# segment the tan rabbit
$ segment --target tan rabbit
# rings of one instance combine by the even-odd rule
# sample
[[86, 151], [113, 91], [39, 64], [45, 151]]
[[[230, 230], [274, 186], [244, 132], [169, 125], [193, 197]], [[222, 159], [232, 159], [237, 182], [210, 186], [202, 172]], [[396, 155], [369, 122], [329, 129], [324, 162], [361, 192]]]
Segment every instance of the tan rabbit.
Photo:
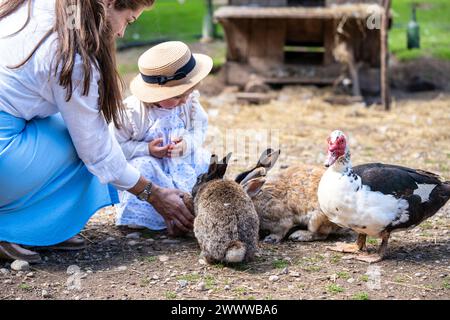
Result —
[[[326, 216], [320, 211], [317, 196], [318, 185], [325, 169], [319, 166], [297, 165], [289, 168], [276, 175], [264, 177], [268, 170], [274, 166], [279, 153], [269, 150], [262, 154], [259, 163], [270, 163], [270, 166], [262, 167], [258, 165], [253, 169], [239, 175], [235, 180], [243, 181], [245, 190], [254, 190], [256, 186], [264, 184], [259, 192], [250, 194], [260, 220], [260, 231], [270, 233], [263, 241], [269, 243], [278, 243], [295, 227], [302, 227], [308, 230], [296, 230], [288, 238], [295, 241], [313, 241], [326, 239], [330, 233], [342, 232], [341, 228], [330, 222]], [[270, 161], [262, 159], [270, 157]]]
[[259, 219], [253, 204], [247, 192], [251, 194], [259, 190], [264, 182], [254, 182], [251, 187], [257, 190], [244, 190], [242, 186], [234, 181], [223, 179], [231, 153], [219, 163], [217, 156], [212, 156], [208, 172], [199, 176], [197, 182], [192, 191], [195, 212], [196, 216], [194, 222], [194, 232], [202, 251], [202, 255], [209, 264], [218, 262], [235, 263], [252, 260], [257, 250], [259, 226]]

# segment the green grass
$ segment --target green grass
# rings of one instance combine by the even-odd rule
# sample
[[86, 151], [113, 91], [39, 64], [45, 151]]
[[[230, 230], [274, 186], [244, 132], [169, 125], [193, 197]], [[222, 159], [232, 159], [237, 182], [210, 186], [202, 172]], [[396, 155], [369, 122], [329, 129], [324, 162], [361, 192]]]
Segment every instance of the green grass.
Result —
[[18, 286], [19, 288], [20, 289], [26, 291], [30, 291], [32, 288], [30, 285], [23, 283]]
[[350, 275], [346, 272], [337, 272], [336, 275], [340, 278], [346, 280], [350, 278]]
[[215, 280], [213, 276], [212, 276], [209, 275], [204, 278], [205, 286], [208, 290], [213, 288], [216, 284]]
[[[450, 1], [446, 0], [394, 0], [392, 4], [394, 25], [389, 34], [389, 46], [391, 51], [401, 60], [408, 60], [420, 57], [427, 56], [443, 59], [450, 60], [450, 22], [449, 18], [450, 12]], [[417, 11], [417, 19], [420, 26], [421, 49], [408, 50], [406, 36], [407, 25], [411, 17], [411, 3], [414, 2], [421, 4]]]
[[303, 257], [297, 261], [296, 262], [295, 264], [298, 265], [302, 266], [302, 269], [309, 272], [318, 272], [322, 270], [322, 268], [321, 264], [324, 260], [326, 258], [322, 255], [318, 254], [315, 255], [306, 257]]
[[165, 294], [166, 299], [171, 300], [175, 299], [177, 298], [177, 294], [176, 293], [171, 291], [167, 291]]
[[120, 64], [118, 67], [120, 75], [121, 74], [136, 74], [140, 71], [139, 70], [137, 62], [133, 61], [132, 62], [128, 64]]
[[287, 260], [281, 259], [277, 259], [272, 262], [273, 267], [274, 267], [278, 269], [283, 269], [287, 267], [288, 267], [289, 263]]
[[238, 288], [234, 288], [232, 291], [240, 295], [242, 295], [246, 293], [247, 291], [247, 289], [243, 287], [236, 287]]
[[343, 292], [346, 290], [340, 286], [336, 284], [331, 284], [327, 286], [327, 291], [334, 294]]
[[202, 23], [206, 8], [204, 4], [204, 0], [188, 0], [181, 4], [176, 0], [157, 0], [152, 9], [145, 11], [137, 21], [128, 27], [124, 38], [120, 40], [118, 44], [135, 41], [149, 41], [161, 39], [165, 39], [178, 40], [190, 42], [196, 40], [202, 31]]
[[378, 240], [375, 238], [368, 237], [367, 239], [367, 243], [371, 244], [372, 245], [376, 245], [378, 244]]
[[369, 278], [369, 276], [367, 275], [362, 275], [360, 278], [360, 280], [364, 282], [368, 282]]
[[141, 258], [141, 260], [149, 263], [152, 263], [157, 261], [157, 258], [154, 256], [149, 256]]
[[336, 264], [340, 262], [342, 258], [342, 255], [338, 254], [334, 254], [330, 259], [330, 262], [334, 264]]
[[201, 278], [200, 275], [196, 274], [185, 274], [187, 275], [183, 275], [177, 276], [177, 280], [184, 280], [189, 282], [193, 282], [197, 281]]
[[450, 289], [450, 278], [447, 278], [447, 279], [443, 281], [442, 286], [444, 289]]
[[224, 52], [223, 51], [220, 55], [212, 57], [213, 61], [213, 68], [217, 68], [223, 66], [225, 64], [226, 60], [226, 53]]
[[352, 296], [352, 299], [355, 300], [369, 300], [369, 296], [368, 293], [364, 292], [359, 292], [361, 293], [357, 293]]

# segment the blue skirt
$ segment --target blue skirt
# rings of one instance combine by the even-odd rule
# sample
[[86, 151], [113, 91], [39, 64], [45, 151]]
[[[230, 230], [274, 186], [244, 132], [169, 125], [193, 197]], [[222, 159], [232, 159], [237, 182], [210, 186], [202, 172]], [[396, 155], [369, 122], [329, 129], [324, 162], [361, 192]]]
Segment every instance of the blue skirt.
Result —
[[77, 155], [66, 127], [61, 117], [57, 115], [41, 119], [24, 120], [0, 111], [0, 241], [35, 246], [48, 246], [62, 242], [72, 237], [81, 231], [91, 216], [98, 210], [103, 207], [118, 203], [117, 190], [107, 185], [101, 184], [97, 178], [90, 173]]

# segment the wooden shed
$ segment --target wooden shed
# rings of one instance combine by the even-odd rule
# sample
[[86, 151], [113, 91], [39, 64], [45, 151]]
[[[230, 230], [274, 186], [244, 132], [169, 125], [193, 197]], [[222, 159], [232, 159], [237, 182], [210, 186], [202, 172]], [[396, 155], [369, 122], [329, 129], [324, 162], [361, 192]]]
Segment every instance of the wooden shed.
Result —
[[245, 86], [252, 75], [256, 75], [268, 84], [334, 84], [345, 74], [352, 80], [354, 95], [380, 96], [382, 104], [389, 108], [389, 90], [387, 80], [387, 31], [389, 24], [389, 16], [390, 0], [228, 0], [228, 4], [219, 8], [215, 13], [215, 18], [224, 28], [227, 45], [226, 77], [229, 84]]

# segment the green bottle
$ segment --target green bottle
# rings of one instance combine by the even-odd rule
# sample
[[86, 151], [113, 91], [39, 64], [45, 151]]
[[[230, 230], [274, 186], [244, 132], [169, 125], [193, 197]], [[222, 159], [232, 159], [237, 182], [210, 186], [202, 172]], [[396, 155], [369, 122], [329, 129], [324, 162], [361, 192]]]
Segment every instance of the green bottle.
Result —
[[416, 48], [420, 48], [420, 28], [416, 18], [416, 6], [417, 5], [413, 4], [412, 9], [412, 18], [410, 22], [408, 23], [407, 34], [407, 48], [410, 49]]

